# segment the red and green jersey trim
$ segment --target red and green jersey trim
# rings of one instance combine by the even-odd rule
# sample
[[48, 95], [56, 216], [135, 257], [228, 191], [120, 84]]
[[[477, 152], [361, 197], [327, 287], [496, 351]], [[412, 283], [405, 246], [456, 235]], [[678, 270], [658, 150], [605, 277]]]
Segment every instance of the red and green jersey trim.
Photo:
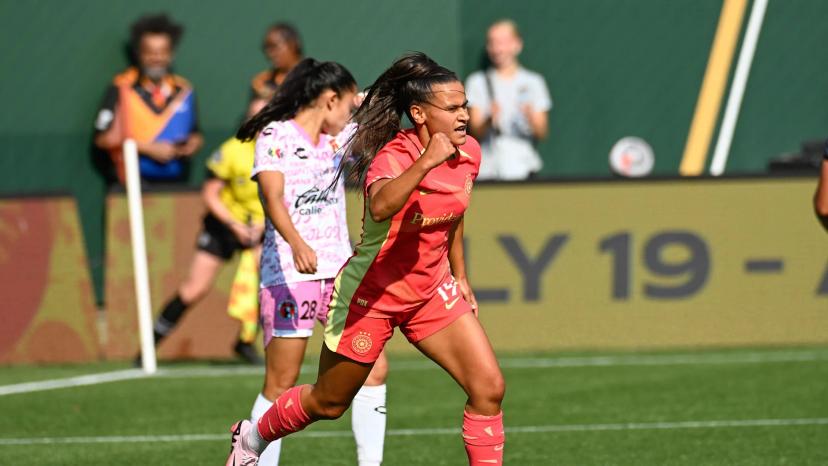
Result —
[[[324, 334], [325, 343], [331, 351], [335, 352], [341, 338], [354, 296], [371, 266], [384, 247], [393, 230], [399, 228], [399, 222], [390, 218], [382, 222], [374, 222], [370, 215], [370, 200], [366, 197], [364, 204], [363, 221], [363, 231], [360, 242], [355, 248], [355, 253], [346, 263], [336, 277], [328, 314], [328, 319]], [[367, 308], [368, 302], [358, 304]]]

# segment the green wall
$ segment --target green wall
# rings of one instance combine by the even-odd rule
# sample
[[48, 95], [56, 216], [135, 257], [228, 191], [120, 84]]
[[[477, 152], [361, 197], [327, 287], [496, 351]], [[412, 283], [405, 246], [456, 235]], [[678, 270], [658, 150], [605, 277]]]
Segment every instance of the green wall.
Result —
[[[550, 136], [539, 148], [545, 159], [543, 174], [555, 176], [608, 176], [608, 155], [613, 144], [624, 136], [638, 136], [648, 141], [656, 154], [655, 174], [676, 174], [721, 7], [721, 0], [592, 0], [559, 2], [503, 2], [495, 0], [471, 1], [481, 13], [467, 16], [463, 30], [463, 50], [483, 50], [487, 24], [502, 17], [512, 17], [517, 20], [524, 37], [524, 50], [521, 59], [525, 66], [545, 75], [554, 103], [550, 118]], [[470, 71], [477, 63], [478, 57], [467, 53], [463, 68]]]
[[[113, 1], [0, 0], [0, 39], [5, 46], [0, 58], [0, 99], [5, 107], [0, 119], [0, 195], [64, 191], [77, 196], [93, 275], [101, 297], [104, 211], [102, 199], [106, 188], [95, 170], [89, 151], [95, 112], [105, 86], [126, 64], [124, 49], [129, 24], [140, 14], [165, 10], [187, 27], [178, 52], [177, 71], [192, 81], [199, 95], [201, 123], [207, 142], [198, 163], [235, 128], [244, 106], [249, 78], [267, 65], [259, 49], [263, 30], [271, 22], [288, 19], [301, 29], [309, 56], [340, 61], [352, 70], [362, 86], [367, 85], [397, 56], [408, 50], [423, 50], [464, 77], [479, 67], [486, 27], [496, 18], [512, 17], [520, 24], [526, 44], [522, 62], [546, 76], [555, 104], [550, 120], [550, 137], [539, 147], [546, 162], [544, 176], [609, 176], [607, 157], [611, 146], [623, 136], [642, 136], [655, 148], [657, 175], [677, 174], [723, 0], [521, 0], [510, 2], [487, 0], [360, 1], [347, 3], [318, 0], [290, 1], [149, 0], [140, 2]], [[823, 41], [822, 22], [828, 15], [828, 2], [817, 0], [770, 0], [728, 167], [728, 173], [762, 172], [768, 159], [782, 152], [795, 151], [803, 139], [823, 137], [828, 111], [828, 75], [818, 53]], [[197, 187], [203, 173], [196, 169], [189, 184]]]
[[781, 153], [798, 151], [801, 141], [812, 139], [825, 139], [828, 135], [828, 67], [824, 51], [828, 40], [824, 31], [825, 21], [828, 16], [828, 2], [821, 0], [770, 0], [739, 119], [736, 129], [727, 168], [727, 173], [754, 173], [764, 171], [768, 158]]

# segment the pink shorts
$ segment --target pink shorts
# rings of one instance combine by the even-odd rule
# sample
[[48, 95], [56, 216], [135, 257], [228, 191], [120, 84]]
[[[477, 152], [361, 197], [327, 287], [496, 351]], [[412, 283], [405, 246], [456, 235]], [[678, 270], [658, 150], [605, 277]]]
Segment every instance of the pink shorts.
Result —
[[333, 279], [324, 279], [271, 286], [260, 290], [260, 315], [265, 346], [275, 337], [298, 338], [312, 336], [315, 321], [319, 321], [323, 325], [327, 323], [328, 307], [330, 302], [333, 286]]

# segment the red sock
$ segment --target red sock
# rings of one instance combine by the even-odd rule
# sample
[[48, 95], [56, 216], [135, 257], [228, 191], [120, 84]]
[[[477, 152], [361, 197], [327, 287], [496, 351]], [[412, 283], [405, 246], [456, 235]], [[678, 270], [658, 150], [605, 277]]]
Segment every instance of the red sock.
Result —
[[505, 439], [503, 423], [503, 411], [494, 416], [477, 415], [464, 412], [462, 435], [470, 465], [503, 465], [503, 450]]
[[301, 430], [311, 423], [310, 417], [306, 413], [301, 404], [300, 395], [304, 387], [310, 387], [310, 385], [299, 385], [291, 388], [283, 393], [264, 414], [259, 420], [257, 425], [259, 434], [266, 442], [271, 442], [290, 434]]

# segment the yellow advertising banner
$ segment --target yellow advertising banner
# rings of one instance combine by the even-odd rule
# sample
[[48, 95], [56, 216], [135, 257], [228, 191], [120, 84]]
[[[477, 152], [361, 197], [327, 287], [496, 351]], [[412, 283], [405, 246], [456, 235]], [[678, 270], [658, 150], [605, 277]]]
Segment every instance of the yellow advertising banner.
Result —
[[[466, 255], [469, 277], [481, 306], [481, 319], [498, 350], [525, 350], [815, 344], [828, 343], [828, 235], [817, 222], [810, 204], [815, 182], [801, 179], [749, 179], [741, 180], [626, 181], [599, 183], [477, 185], [466, 218]], [[358, 239], [362, 199], [353, 194], [348, 208], [354, 240]]]

